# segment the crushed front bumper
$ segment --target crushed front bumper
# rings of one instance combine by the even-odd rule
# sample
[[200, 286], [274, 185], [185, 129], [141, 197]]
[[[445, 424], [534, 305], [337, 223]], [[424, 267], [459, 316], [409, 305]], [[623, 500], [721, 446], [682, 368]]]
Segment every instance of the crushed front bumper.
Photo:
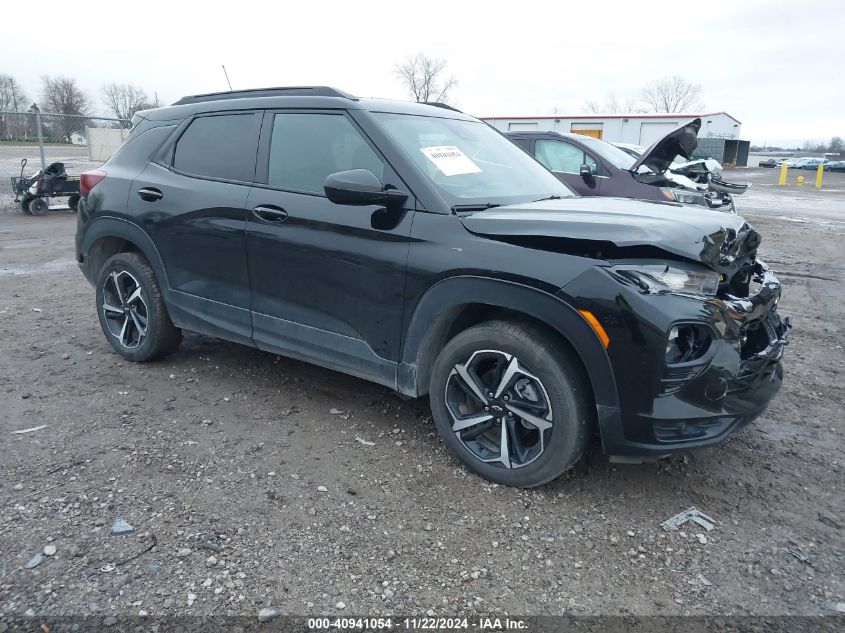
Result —
[[[689, 297], [644, 295], [629, 289], [615, 295], [612, 307], [607, 301], [592, 304], [591, 311], [601, 310], [600, 320], [611, 338], [607, 351], [613, 367], [619, 396], [619, 408], [599, 408], [599, 422], [604, 450], [607, 454], [625, 456], [655, 456], [719, 443], [757, 418], [766, 408], [781, 386], [783, 375], [781, 362], [792, 328], [788, 318], [782, 319], [776, 310], [781, 293], [780, 283], [762, 262], [758, 262], [749, 296], [706, 299]], [[678, 323], [708, 328], [712, 336], [706, 352], [689, 362], [667, 363], [667, 333]]]

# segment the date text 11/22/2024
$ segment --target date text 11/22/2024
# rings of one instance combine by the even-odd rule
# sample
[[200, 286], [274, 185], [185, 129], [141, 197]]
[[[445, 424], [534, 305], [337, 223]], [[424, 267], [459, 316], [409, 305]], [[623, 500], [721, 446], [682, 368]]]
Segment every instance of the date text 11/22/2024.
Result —
[[471, 621], [467, 618], [429, 617], [397, 618], [380, 618], [354, 617], [332, 618], [325, 617], [321, 618], [309, 618], [307, 625], [310, 630], [391, 630], [395, 628], [407, 630], [506, 630], [523, 630], [527, 629], [527, 623], [520, 619], [489, 617], [480, 618], [476, 621]]

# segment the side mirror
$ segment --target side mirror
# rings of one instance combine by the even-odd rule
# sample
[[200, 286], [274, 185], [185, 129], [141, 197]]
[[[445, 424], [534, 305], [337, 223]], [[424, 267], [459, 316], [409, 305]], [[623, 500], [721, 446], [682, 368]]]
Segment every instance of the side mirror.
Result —
[[405, 193], [394, 189], [386, 189], [378, 177], [367, 169], [354, 169], [334, 173], [329, 175], [324, 182], [324, 190], [328, 199], [336, 204], [361, 206], [374, 205], [396, 206], [405, 202], [409, 196]]
[[586, 164], [582, 164], [579, 171], [580, 175], [586, 184], [587, 184], [591, 187], [595, 187], [595, 177], [590, 167]]

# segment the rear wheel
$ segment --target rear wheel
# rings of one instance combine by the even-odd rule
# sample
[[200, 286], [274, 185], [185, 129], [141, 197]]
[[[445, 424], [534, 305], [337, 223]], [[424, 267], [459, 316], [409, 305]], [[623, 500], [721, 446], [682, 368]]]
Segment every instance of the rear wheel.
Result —
[[29, 205], [30, 201], [33, 199], [31, 195], [27, 195], [22, 198], [19, 203], [21, 208], [22, 212], [26, 214], [30, 214]]
[[77, 212], [78, 208], [78, 204], [80, 199], [80, 195], [71, 195], [68, 199], [68, 205], [71, 212]]
[[579, 362], [556, 338], [537, 326], [500, 321], [491, 321], [462, 332], [446, 345], [436, 360], [430, 386], [430, 401], [435, 423], [445, 443], [470, 470], [498, 483], [521, 487], [533, 487], [552, 480], [573, 466], [587, 447], [593, 418], [593, 401], [588, 381]]
[[48, 202], [43, 198], [37, 197], [30, 200], [28, 205], [29, 211], [32, 215], [40, 216], [46, 214], [49, 209]]
[[108, 341], [119, 354], [128, 360], [139, 362], [157, 359], [176, 350], [182, 340], [182, 331], [173, 325], [166, 308], [158, 282], [152, 269], [147, 260], [137, 253], [119, 253], [106, 261], [98, 276], [96, 298], [99, 321]]

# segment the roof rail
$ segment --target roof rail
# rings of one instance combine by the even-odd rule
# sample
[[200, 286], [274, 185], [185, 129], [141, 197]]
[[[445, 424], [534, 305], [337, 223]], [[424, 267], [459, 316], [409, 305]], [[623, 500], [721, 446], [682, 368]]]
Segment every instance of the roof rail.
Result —
[[232, 99], [279, 96], [317, 96], [340, 97], [353, 100], [359, 100], [355, 97], [338, 89], [324, 86], [300, 86], [296, 87], [279, 87], [239, 90], [185, 96], [171, 105], [180, 105]]
[[461, 113], [463, 114], [463, 112], [454, 107], [442, 102], [422, 102], [423, 104], [441, 108]]

